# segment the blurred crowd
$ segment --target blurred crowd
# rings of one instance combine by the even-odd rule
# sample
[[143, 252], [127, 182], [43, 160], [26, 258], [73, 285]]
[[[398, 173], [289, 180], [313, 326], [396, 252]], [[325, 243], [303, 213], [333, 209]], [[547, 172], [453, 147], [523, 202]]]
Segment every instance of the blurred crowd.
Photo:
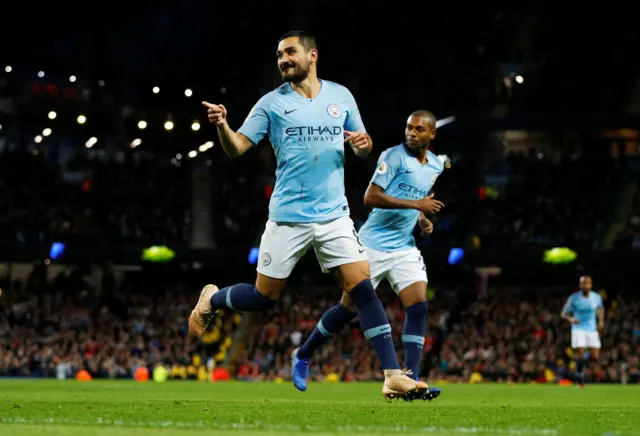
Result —
[[628, 218], [624, 224], [623, 230], [619, 234], [615, 242], [615, 246], [618, 248], [632, 248], [637, 250], [640, 249], [640, 183], [636, 192], [630, 214], [629, 214]]
[[189, 175], [186, 171], [148, 159], [118, 158], [102, 159], [97, 157], [90, 159], [84, 154], [78, 153], [63, 166], [57, 164], [56, 159], [46, 159], [38, 154], [14, 152], [0, 154], [0, 188], [3, 194], [0, 198], [0, 240], [23, 244], [46, 244], [55, 241], [124, 244], [134, 243], [147, 244], [184, 244], [190, 233], [190, 206]]
[[[61, 240], [65, 242], [89, 241], [93, 243], [186, 246], [191, 242], [193, 182], [189, 162], [177, 163], [159, 157], [118, 154], [100, 157], [77, 153], [62, 166], [54, 160], [30, 153], [9, 152], [0, 155], [0, 187], [3, 191], [0, 204], [4, 212], [0, 217], [0, 240], [23, 244], [44, 244]], [[436, 231], [429, 239], [416, 236], [419, 247], [463, 245], [473, 248], [543, 245], [566, 245], [576, 248], [598, 248], [611, 220], [612, 199], [621, 187], [618, 176], [620, 163], [611, 157], [587, 153], [561, 154], [553, 157], [532, 150], [524, 152], [511, 152], [486, 164], [478, 163], [474, 155], [455, 156], [453, 164], [438, 180], [433, 192], [447, 206], [435, 217]], [[255, 247], [263, 230], [274, 182], [275, 159], [268, 145], [263, 145], [240, 160], [220, 156], [207, 162], [211, 170], [210, 195], [197, 201], [210, 201], [212, 215], [208, 217], [213, 237], [218, 247]], [[347, 153], [346, 191], [356, 229], [365, 222], [368, 212], [362, 201], [375, 164], [374, 157], [362, 163]], [[636, 195], [634, 205], [616, 242], [617, 247], [639, 248], [640, 196]]]
[[[568, 294], [526, 293], [511, 289], [491, 292], [489, 298], [472, 303], [462, 318], [462, 322], [454, 326], [448, 334], [440, 355], [439, 365], [430, 376], [454, 381], [485, 380], [504, 382], [552, 382], [562, 379], [572, 379], [575, 372], [575, 363], [572, 359], [570, 324], [559, 317]], [[590, 362], [585, 371], [586, 379], [592, 382], [627, 383], [640, 383], [640, 302], [637, 297], [630, 300], [620, 297], [613, 300], [605, 300], [607, 309], [605, 330], [601, 334], [602, 346], [600, 360]]]
[[[616, 189], [618, 162], [606, 156], [580, 153], [564, 154], [554, 157], [533, 151], [529, 153], [510, 153], [502, 163], [507, 178], [503, 190], [495, 199], [484, 202], [479, 206], [474, 226], [485, 247], [500, 247], [522, 245], [570, 246], [576, 248], [598, 248], [599, 241], [609, 223], [610, 215], [601, 212], [610, 210], [615, 205], [612, 201], [612, 194]], [[597, 183], [593, 178], [598, 174]]]
[[164, 366], [173, 379], [208, 379], [210, 371], [226, 359], [232, 340], [232, 335], [240, 320], [240, 314], [218, 317], [204, 337], [196, 341], [187, 334], [187, 320], [197, 293], [196, 288], [176, 280], [156, 280], [129, 276], [116, 285], [115, 274], [107, 268], [98, 273], [95, 268], [77, 268], [61, 272], [51, 280], [46, 280], [43, 266], [37, 266], [25, 283], [8, 283], [0, 298], [0, 376], [74, 378], [80, 370], [85, 370], [94, 378], [132, 378], [138, 368], [144, 366], [151, 370], [158, 366]]
[[[166, 367], [170, 379], [208, 380], [214, 368], [226, 368], [234, 378], [248, 381], [289, 379], [291, 352], [305, 341], [324, 312], [338, 300], [340, 291], [334, 286], [311, 285], [305, 281], [291, 285], [276, 307], [268, 312], [242, 316], [226, 311], [219, 312], [203, 339], [195, 340], [187, 335], [187, 320], [199, 287], [188, 281], [142, 273], [118, 274], [111, 265], [63, 269], [47, 280], [45, 265], [36, 266], [25, 282], [0, 283], [5, 290], [0, 297], [0, 376], [73, 378], [83, 368], [94, 378], [132, 378], [138, 368]], [[573, 378], [575, 368], [570, 347], [570, 325], [560, 318], [560, 311], [568, 295], [567, 290], [490, 287], [482, 299], [475, 291], [443, 286], [430, 303], [422, 373], [423, 378], [453, 382], [553, 382]], [[640, 300], [620, 294], [614, 298], [604, 294], [607, 315], [600, 360], [587, 366], [586, 377], [591, 382], [640, 383]], [[377, 359], [355, 320], [320, 349], [312, 359], [310, 378], [319, 381], [354, 381], [379, 380], [382, 376]], [[405, 315], [398, 298], [384, 284], [378, 291], [393, 329], [399, 360], [403, 361], [402, 332]]]
[[[517, 289], [499, 290], [491, 289], [488, 298], [475, 301], [459, 313], [453, 314], [450, 308], [437, 299], [429, 304], [428, 331], [425, 342], [422, 376], [432, 381], [465, 382], [493, 381], [498, 382], [556, 382], [563, 379], [572, 380], [575, 373], [575, 364], [570, 346], [570, 325], [560, 318], [560, 312], [568, 294], [540, 295], [534, 299], [523, 294], [515, 296]], [[290, 368], [290, 353], [303, 342], [313, 329], [322, 313], [336, 302], [329, 300], [315, 298], [283, 301], [275, 310], [266, 328], [257, 328], [239, 362], [237, 377], [244, 380], [273, 380], [277, 378], [288, 379]], [[640, 383], [640, 301], [620, 298], [608, 302], [606, 328], [602, 335], [602, 351], [599, 361], [590, 363], [585, 372], [586, 379], [591, 382], [624, 383]], [[380, 379], [379, 363], [363, 336], [356, 321], [330, 340], [312, 359], [310, 374], [311, 379], [319, 381], [348, 381]], [[401, 338], [404, 314], [397, 299], [388, 292], [382, 295], [395, 338]], [[401, 362], [403, 357], [402, 345], [398, 339], [396, 346]], [[456, 321], [449, 319], [454, 314]]]

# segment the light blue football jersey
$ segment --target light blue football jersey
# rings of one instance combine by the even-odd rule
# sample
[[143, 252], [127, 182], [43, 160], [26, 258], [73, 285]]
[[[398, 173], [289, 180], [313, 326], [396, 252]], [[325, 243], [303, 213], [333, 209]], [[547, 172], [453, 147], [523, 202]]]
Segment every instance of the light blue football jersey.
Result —
[[[384, 151], [379, 158], [377, 168], [370, 183], [377, 185], [387, 194], [395, 198], [417, 200], [429, 195], [437, 178], [444, 169], [444, 164], [436, 155], [427, 150], [427, 163], [423, 164], [407, 150], [403, 143]], [[389, 209], [373, 208], [366, 221], [359, 231], [359, 237], [364, 246], [375, 250], [388, 252], [408, 249], [415, 246], [413, 231], [421, 212], [414, 209]]]
[[330, 221], [349, 215], [344, 183], [344, 130], [366, 132], [353, 95], [344, 86], [322, 79], [320, 93], [313, 99], [305, 98], [294, 90], [289, 83], [285, 83], [261, 98], [253, 108], [238, 132], [246, 137], [255, 145], [267, 134], [274, 150], [277, 164], [275, 188], [270, 201], [269, 220], [279, 222], [309, 223]]
[[588, 297], [584, 297], [581, 291], [578, 291], [570, 295], [562, 311], [564, 313], [570, 314], [578, 320], [579, 324], [572, 324], [572, 329], [588, 331], [589, 332], [593, 332], [597, 331], [597, 312], [603, 305], [602, 298], [599, 293], [592, 291], [589, 293]]

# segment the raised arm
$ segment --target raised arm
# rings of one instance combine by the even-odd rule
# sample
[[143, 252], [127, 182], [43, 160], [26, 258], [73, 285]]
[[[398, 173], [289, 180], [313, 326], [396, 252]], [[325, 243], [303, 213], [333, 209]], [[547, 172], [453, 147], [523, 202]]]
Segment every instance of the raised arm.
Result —
[[209, 121], [216, 126], [220, 142], [225, 152], [228, 156], [235, 157], [240, 156], [246, 152], [264, 137], [268, 128], [268, 118], [261, 108], [253, 109], [238, 132], [233, 131], [228, 124], [227, 119], [227, 109], [222, 105], [217, 105], [203, 101], [202, 104], [206, 107]]

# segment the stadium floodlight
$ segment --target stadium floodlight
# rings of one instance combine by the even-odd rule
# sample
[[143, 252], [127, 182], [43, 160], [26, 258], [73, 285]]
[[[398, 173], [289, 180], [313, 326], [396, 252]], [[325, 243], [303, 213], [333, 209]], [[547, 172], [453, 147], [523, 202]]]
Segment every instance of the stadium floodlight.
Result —
[[174, 128], [174, 124], [173, 122], [169, 120], [170, 121], [166, 121], [164, 125], [164, 128], [168, 131], [172, 130]]
[[201, 127], [199, 122], [198, 121], [194, 121], [191, 127], [193, 131], [198, 131], [200, 128]]
[[96, 137], [90, 137], [85, 144], [86, 148], [90, 148], [94, 146], [97, 142], [98, 141]]
[[184, 92], [184, 93], [186, 97], [190, 97], [194, 94], [193, 93], [191, 89], [186, 89]]
[[160, 88], [158, 86], [154, 86], [152, 90], [154, 94], [158, 94], [160, 92]]
[[43, 78], [45, 75], [44, 71], [39, 71], [37, 74], [37, 75], [39, 78]]
[[524, 80], [523, 77], [524, 76], [518, 75], [515, 78], [515, 79], [518, 84], [522, 84]]
[[44, 138], [40, 135], [38, 135], [34, 138], [34, 142], [37, 143], [41, 143], [43, 139]]
[[48, 114], [48, 118], [52, 120], [56, 118], [57, 117], [57, 113], [54, 111], [50, 111]]
[[137, 138], [133, 140], [130, 145], [132, 147], [130, 148], [135, 148], [142, 144], [142, 140], [139, 138]]
[[195, 158], [197, 156], [198, 152], [194, 150], [193, 150], [189, 152], [188, 155], [191, 158]]
[[87, 120], [86, 116], [82, 115], [79, 115], [77, 118], [77, 122], [80, 124], [84, 124]]
[[49, 128], [46, 128], [42, 131], [42, 135], [45, 136], [50, 136], [52, 132], [53, 131]]
[[141, 130], [146, 128], [147, 126], [147, 122], [143, 120], [142, 120], [138, 122], [138, 128], [141, 129]]
[[8, 65], [5, 68], [5, 72], [8, 73], [12, 72], [12, 66]]
[[183, 154], [179, 153], [177, 154], [176, 154], [175, 158], [178, 160], [182, 159], [182, 155]]
[[69, 81], [72, 83], [74, 83], [76, 80], [76, 76], [74, 75], [72, 75], [69, 77]]

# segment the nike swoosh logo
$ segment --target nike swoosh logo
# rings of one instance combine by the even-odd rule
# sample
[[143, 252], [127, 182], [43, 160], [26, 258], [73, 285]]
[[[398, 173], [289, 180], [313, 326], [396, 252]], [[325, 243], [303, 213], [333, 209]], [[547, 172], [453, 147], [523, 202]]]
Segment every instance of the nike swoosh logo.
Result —
[[289, 111], [285, 110], [285, 115], [289, 114], [297, 110], [298, 109], [294, 109]]

